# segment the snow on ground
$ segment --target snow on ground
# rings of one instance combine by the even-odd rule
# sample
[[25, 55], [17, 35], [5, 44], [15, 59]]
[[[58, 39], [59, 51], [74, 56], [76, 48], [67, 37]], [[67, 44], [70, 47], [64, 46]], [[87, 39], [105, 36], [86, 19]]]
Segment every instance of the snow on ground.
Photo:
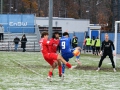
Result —
[[[81, 58], [82, 66], [78, 66], [78, 68], [71, 70], [66, 69], [65, 78], [65, 79], [63, 82], [58, 76], [58, 71], [59, 70], [55, 69], [53, 79], [52, 77], [52, 82], [48, 82], [46, 78], [49, 70], [49, 66], [42, 57], [42, 55], [38, 52], [24, 52], [26, 53], [18, 52], [0, 52], [0, 57], [1, 61], [0, 66], [0, 90], [120, 90], [120, 69], [118, 65], [117, 67], [117, 71], [118, 72], [114, 73], [111, 67], [111, 64], [107, 64], [110, 63], [109, 58], [106, 58], [103, 63], [102, 69], [99, 73], [94, 70], [98, 68], [97, 67], [100, 57], [96, 56], [89, 55], [85, 54], [81, 55]], [[69, 60], [71, 61], [69, 62], [76, 66], [76, 62], [73, 60], [76, 58], [73, 58]], [[118, 61], [117, 64], [120, 65], [120, 62], [118, 57]]]

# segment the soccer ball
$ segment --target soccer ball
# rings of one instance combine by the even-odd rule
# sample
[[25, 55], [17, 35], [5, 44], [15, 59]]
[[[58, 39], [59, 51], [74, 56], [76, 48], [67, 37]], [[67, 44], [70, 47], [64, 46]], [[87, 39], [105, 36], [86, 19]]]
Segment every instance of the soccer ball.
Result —
[[78, 50], [74, 50], [73, 52], [74, 56], [79, 56], [80, 55], [80, 51]]

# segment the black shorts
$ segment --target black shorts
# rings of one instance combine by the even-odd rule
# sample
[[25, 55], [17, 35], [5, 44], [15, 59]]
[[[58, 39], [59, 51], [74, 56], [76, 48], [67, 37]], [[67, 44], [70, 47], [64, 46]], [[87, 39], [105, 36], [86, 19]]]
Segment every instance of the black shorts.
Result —
[[113, 58], [113, 56], [112, 52], [107, 53], [109, 52], [104, 52], [102, 56], [104, 58], [106, 58], [106, 56], [109, 56], [109, 58]]

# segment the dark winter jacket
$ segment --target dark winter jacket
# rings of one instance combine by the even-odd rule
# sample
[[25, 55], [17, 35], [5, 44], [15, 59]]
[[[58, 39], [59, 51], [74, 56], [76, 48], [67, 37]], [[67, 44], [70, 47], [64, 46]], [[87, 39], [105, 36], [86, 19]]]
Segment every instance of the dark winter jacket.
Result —
[[21, 48], [26, 48], [26, 46], [27, 38], [25, 37], [24, 39], [22, 36], [21, 43]]
[[17, 36], [15, 39], [14, 37], [14, 43], [17, 44], [18, 44], [20, 40]]

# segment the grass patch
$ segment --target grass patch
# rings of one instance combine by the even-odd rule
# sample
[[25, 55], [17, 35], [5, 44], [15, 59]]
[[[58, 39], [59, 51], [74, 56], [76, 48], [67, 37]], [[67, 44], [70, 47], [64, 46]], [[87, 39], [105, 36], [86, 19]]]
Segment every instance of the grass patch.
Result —
[[[63, 82], [58, 76], [58, 71], [59, 70], [55, 69], [53, 79], [52, 77], [52, 82], [49, 82], [46, 80], [47, 74], [49, 70], [49, 65], [43, 58], [40, 52], [24, 52], [26, 53], [20, 52], [0, 52], [1, 61], [0, 66], [0, 90], [92, 90], [120, 90], [120, 84], [119, 86], [120, 80], [120, 67], [119, 69], [120, 62], [118, 57], [117, 64], [117, 71], [115, 74], [113, 71], [110, 62], [109, 58], [106, 58], [103, 62], [102, 69], [100, 72], [96, 72], [97, 67], [100, 57], [98, 56], [93, 56], [89, 54], [82, 54], [81, 57], [82, 66], [79, 66], [75, 69], [71, 71], [71, 70], [66, 69], [65, 78], [65, 79]], [[69, 60], [72, 65], [76, 65], [75, 58], [73, 58]]]

